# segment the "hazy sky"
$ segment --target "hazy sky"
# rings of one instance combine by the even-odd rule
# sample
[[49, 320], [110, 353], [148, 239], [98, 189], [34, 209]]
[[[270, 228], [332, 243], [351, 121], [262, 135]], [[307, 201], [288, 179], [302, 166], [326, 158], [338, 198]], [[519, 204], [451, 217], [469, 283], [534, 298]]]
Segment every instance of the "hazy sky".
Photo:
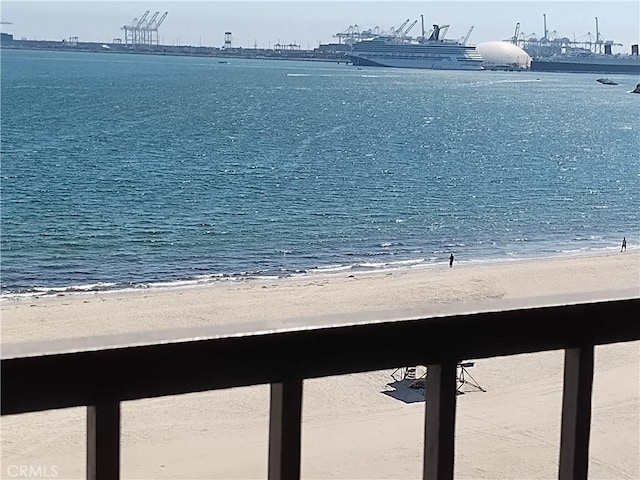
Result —
[[225, 30], [233, 32], [233, 46], [266, 48], [278, 43], [286, 44], [295, 43], [304, 48], [314, 48], [320, 43], [335, 42], [334, 34], [347, 30], [349, 26], [358, 25], [361, 30], [378, 26], [384, 30], [399, 26], [406, 19], [419, 21], [410, 33], [415, 36], [420, 33], [420, 14], [425, 16], [425, 30], [434, 23], [451, 25], [446, 38], [464, 38], [470, 27], [475, 26], [468, 43], [475, 44], [487, 41], [507, 39], [513, 35], [516, 23], [520, 21], [520, 32], [541, 37], [543, 33], [543, 14], [547, 14], [547, 30], [572, 39], [583, 40], [589, 33], [595, 39], [595, 17], [598, 17], [600, 35], [605, 39], [624, 44], [615, 51], [630, 52], [630, 45], [640, 41], [640, 1], [550, 1], [544, 2], [527, 0], [498, 2], [492, 1], [418, 1], [414, 0], [395, 2], [373, 0], [339, 1], [335, 0], [273, 1], [197, 1], [185, 2], [157, 1], [153, 2], [103, 1], [1, 0], [1, 21], [13, 23], [1, 25], [3, 32], [11, 33], [17, 38], [57, 40], [77, 36], [79, 40], [109, 43], [115, 38], [124, 38], [122, 26], [130, 24], [150, 9], [150, 14], [170, 12], [159, 30], [160, 42], [168, 45], [223, 46]]

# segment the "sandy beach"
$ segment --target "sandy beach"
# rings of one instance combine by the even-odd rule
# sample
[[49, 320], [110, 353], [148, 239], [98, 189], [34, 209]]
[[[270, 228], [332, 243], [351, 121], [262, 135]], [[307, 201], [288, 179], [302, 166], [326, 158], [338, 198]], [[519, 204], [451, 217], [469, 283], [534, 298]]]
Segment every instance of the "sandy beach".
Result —
[[[437, 305], [520, 299], [572, 298], [579, 295], [597, 299], [614, 298], [622, 293], [640, 296], [640, 249], [623, 253], [484, 263], [458, 263], [363, 274], [357, 273], [120, 291], [3, 300], [0, 305], [2, 344], [201, 326], [283, 320], [323, 315], [343, 317], [364, 312], [427, 311]], [[251, 387], [122, 403], [122, 478], [143, 479], [247, 479], [266, 478], [269, 386]], [[479, 360], [469, 371], [486, 392], [470, 391], [457, 398], [456, 478], [499, 478], [544, 479], [557, 477], [563, 364], [563, 351]], [[421, 478], [424, 404], [419, 392], [394, 384], [393, 370], [310, 380], [304, 383], [302, 475], [311, 479], [398, 479]], [[605, 479], [640, 479], [640, 346], [639, 342], [597, 347], [594, 386], [590, 477]], [[85, 409], [77, 408], [2, 418], [2, 478], [9, 478], [13, 465], [39, 465], [56, 472], [56, 478], [84, 478]]]

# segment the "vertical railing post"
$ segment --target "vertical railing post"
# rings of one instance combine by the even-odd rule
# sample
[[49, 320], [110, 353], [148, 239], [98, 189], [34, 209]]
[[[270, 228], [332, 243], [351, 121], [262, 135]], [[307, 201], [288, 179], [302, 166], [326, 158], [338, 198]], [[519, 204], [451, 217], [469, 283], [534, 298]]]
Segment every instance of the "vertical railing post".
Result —
[[289, 379], [284, 382], [271, 384], [270, 405], [269, 435], [268, 480], [300, 480], [301, 450], [302, 389], [303, 385], [302, 379]]
[[594, 363], [594, 345], [587, 345], [579, 348], [565, 349], [563, 397], [559, 469], [559, 480], [568, 480], [587, 479], [589, 456], [589, 444]]
[[456, 387], [456, 361], [448, 361], [441, 364], [428, 365], [425, 386], [425, 437], [423, 475], [424, 480], [452, 480], [454, 471]]
[[86, 467], [88, 480], [116, 480], [120, 478], [120, 401], [105, 401], [87, 407], [87, 452]]

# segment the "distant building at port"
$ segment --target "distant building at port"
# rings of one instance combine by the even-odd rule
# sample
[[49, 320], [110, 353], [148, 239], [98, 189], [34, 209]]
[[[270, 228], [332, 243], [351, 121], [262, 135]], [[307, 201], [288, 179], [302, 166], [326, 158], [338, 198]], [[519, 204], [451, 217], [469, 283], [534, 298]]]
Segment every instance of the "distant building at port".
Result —
[[2, 32], [1, 34], [0, 32], [0, 44], [3, 45], [8, 45], [12, 43], [13, 41], [13, 35], [11, 34]]

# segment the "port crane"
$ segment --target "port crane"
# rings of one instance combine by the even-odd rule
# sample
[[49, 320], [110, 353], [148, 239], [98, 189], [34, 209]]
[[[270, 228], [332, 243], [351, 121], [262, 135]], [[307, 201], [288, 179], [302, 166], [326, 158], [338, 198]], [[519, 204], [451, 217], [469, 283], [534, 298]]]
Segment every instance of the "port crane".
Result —
[[156, 19], [159, 13], [157, 10], [152, 16], [150, 20], [143, 22], [140, 27], [141, 35], [141, 44], [151, 44], [150, 38], [151, 34], [150, 28], [153, 23]]
[[159, 38], [158, 31], [160, 26], [161, 26], [168, 14], [166, 10], [157, 22], [150, 27], [151, 34], [151, 38], [150, 39], [152, 45], [154, 42], [154, 32], [155, 34], [155, 44], [158, 45], [159, 43]]
[[345, 32], [341, 32], [334, 35], [334, 37], [338, 38], [338, 42], [350, 45], [360, 40], [361, 40], [361, 35], [357, 24], [349, 26]]
[[390, 28], [390, 35], [399, 37], [402, 36], [402, 32], [404, 28], [410, 21], [410, 19], [407, 19], [396, 29], [393, 27]]
[[461, 45], [466, 45], [467, 42], [474, 28], [474, 26], [471, 26], [468, 32], [464, 38], [463, 39], [461, 43], [463, 44]]
[[147, 17], [150, 12], [148, 9], [143, 15], [140, 20], [136, 23], [134, 31], [134, 36], [135, 40], [134, 44], [138, 44], [141, 43], [142, 38], [141, 31], [141, 27], [144, 23]]
[[520, 24], [521, 23], [517, 22], [515, 27], [514, 34], [511, 40], [513, 44], [518, 45], [518, 39], [520, 28]]
[[[409, 34], [418, 22], [418, 18], [411, 23], [411, 19], [406, 19], [398, 28], [393, 27], [387, 32], [382, 30], [377, 26], [371, 29], [360, 31], [358, 25], [349, 26], [347, 30], [333, 35], [333, 37], [338, 38], [340, 43], [351, 45], [359, 41], [380, 36], [393, 37], [394, 42], [401, 43], [405, 41], [411, 41]], [[422, 14], [420, 18], [422, 22], [422, 32], [416, 39], [421, 43], [431, 40], [443, 40], [450, 26], [451, 25], [434, 25], [434, 29], [429, 32], [429, 37], [425, 37], [424, 21], [424, 17]], [[472, 25], [466, 36], [460, 40], [465, 45], [474, 29]]]
[[169, 12], [165, 12], [158, 21], [157, 18], [160, 13], [159, 11], [156, 11], [151, 18], [142, 28], [144, 34], [144, 38], [143, 43], [149, 45], [158, 45], [159, 43], [158, 29], [165, 19]]
[[414, 20], [407, 28], [405, 31], [403, 35], [404, 37], [408, 36], [409, 33], [417, 23], [417, 20]]
[[158, 20], [159, 13], [161, 12], [157, 11], [149, 18], [150, 11], [148, 10], [139, 18], [134, 18], [130, 25], [125, 25], [121, 28], [125, 33], [125, 44], [138, 45], [155, 45], [159, 44], [159, 39], [158, 30], [161, 25], [169, 13], [165, 12]]
[[120, 30], [124, 30], [125, 45], [126, 44], [128, 44], [130, 39], [131, 39], [131, 43], [133, 44], [133, 32], [135, 27], [135, 23], [137, 23], [137, 18], [134, 18], [133, 22], [129, 25], [123, 25]]
[[357, 24], [348, 27], [346, 31], [338, 33], [332, 36], [339, 39], [338, 40], [340, 44], [352, 45], [352, 44], [364, 39], [373, 38], [384, 34], [381, 29], [377, 26], [372, 29], [364, 30], [361, 33]]
[[604, 40], [599, 31], [598, 19], [596, 16], [596, 33], [595, 38], [590, 32], [576, 39], [571, 40], [566, 37], [561, 37], [555, 30], [551, 32], [547, 31], [546, 15], [543, 15], [543, 20], [544, 36], [538, 39], [535, 34], [528, 35], [520, 32], [520, 23], [517, 23], [514, 35], [509, 41], [522, 48], [532, 57], [545, 57], [555, 55], [564, 55], [570, 53], [582, 53], [586, 52], [611, 54], [611, 46], [622, 46], [622, 43], [616, 43], [610, 40]]
[[140, 43], [141, 38], [140, 32], [140, 28], [143, 23], [150, 12], [151, 11], [147, 10], [140, 19], [134, 18], [131, 25], [125, 25], [121, 28], [125, 33], [125, 44], [129, 44], [129, 40], [131, 43], [131, 45], [136, 45]]
[[411, 30], [415, 25], [418, 21], [416, 20], [410, 24], [404, 31], [400, 29], [395, 32], [396, 39], [395, 37], [395, 42], [400, 43], [404, 42], [405, 41], [409, 41], [412, 39], [408, 35]]
[[147, 23], [146, 27], [148, 28], [153, 25], [157, 18], [159, 14], [159, 11], [156, 11], [152, 16], [150, 20]]

